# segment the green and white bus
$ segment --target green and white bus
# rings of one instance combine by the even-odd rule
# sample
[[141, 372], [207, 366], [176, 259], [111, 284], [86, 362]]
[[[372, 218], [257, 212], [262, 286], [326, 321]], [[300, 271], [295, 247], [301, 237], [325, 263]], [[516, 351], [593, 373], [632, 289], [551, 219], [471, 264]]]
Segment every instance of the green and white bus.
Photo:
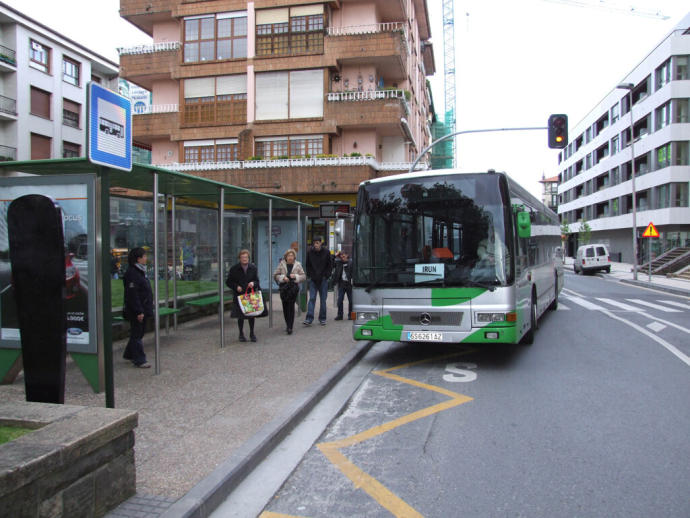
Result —
[[461, 173], [454, 170], [432, 170], [385, 177], [360, 183], [354, 224], [353, 267], [353, 337], [358, 340], [418, 342], [477, 343], [532, 343], [539, 318], [548, 308], [556, 310], [563, 281], [559, 220], [556, 214], [506, 175], [492, 170], [484, 173]]

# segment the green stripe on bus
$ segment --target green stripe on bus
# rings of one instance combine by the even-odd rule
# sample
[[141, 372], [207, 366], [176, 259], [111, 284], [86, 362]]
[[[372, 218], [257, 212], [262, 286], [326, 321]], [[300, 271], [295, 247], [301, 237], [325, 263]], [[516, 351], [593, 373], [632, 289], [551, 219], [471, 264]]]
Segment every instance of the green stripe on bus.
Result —
[[451, 287], [447, 288], [432, 288], [432, 306], [437, 307], [457, 305], [461, 304], [477, 297], [487, 291], [485, 288], [473, 287]]
[[[385, 315], [378, 319], [370, 321], [357, 330], [355, 338], [360, 339], [364, 339], [384, 341], [400, 341], [402, 333], [403, 325], [394, 325], [390, 316], [391, 315]], [[371, 336], [365, 336], [361, 334], [363, 329], [371, 330], [372, 334]]]

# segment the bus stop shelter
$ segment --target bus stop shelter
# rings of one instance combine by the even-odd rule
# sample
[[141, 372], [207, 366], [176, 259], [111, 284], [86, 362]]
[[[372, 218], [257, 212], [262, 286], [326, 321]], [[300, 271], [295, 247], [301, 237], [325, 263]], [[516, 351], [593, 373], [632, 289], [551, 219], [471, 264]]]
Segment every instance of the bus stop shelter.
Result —
[[[228, 228], [229, 215], [239, 215], [250, 224], [257, 214], [266, 215], [270, 234], [274, 211], [294, 212], [298, 228], [297, 243], [301, 242], [301, 208], [312, 208], [307, 204], [153, 166], [134, 164], [131, 172], [93, 164], [85, 158], [0, 163], [0, 263], [6, 275], [0, 277], [0, 290], [6, 295], [10, 282], [6, 217], [9, 202], [25, 194], [42, 194], [53, 198], [62, 209], [65, 232], [67, 270], [74, 274], [66, 280], [67, 305], [68, 351], [94, 389], [106, 391], [106, 406], [114, 408], [113, 364], [112, 351], [113, 287], [118, 288], [117, 273], [112, 266], [116, 261], [111, 225], [118, 215], [112, 214], [115, 200], [134, 204], [138, 211], [128, 220], [140, 229], [138, 240], [121, 249], [147, 245], [152, 250], [155, 334], [155, 372], [160, 374], [160, 316], [178, 315], [177, 282], [186, 267], [177, 264], [177, 249], [182, 263], [185, 251], [177, 240], [183, 229], [177, 213], [194, 208], [205, 213], [199, 225], [186, 223], [190, 234], [205, 234], [211, 251], [213, 236], [209, 236], [209, 210], [216, 221], [213, 230], [216, 236], [215, 258], [205, 257], [205, 262], [211, 264], [215, 260], [215, 295], [202, 297], [204, 304], [218, 304], [220, 335], [220, 346], [224, 347], [224, 303], [229, 299], [224, 287]], [[21, 348], [18, 331], [13, 328], [11, 313], [5, 308], [12, 303], [4, 294], [0, 301], [0, 381], [9, 379], [20, 364]], [[247, 237], [235, 237], [235, 248], [251, 247], [251, 228]], [[168, 303], [170, 261], [172, 265], [172, 308]], [[270, 268], [273, 240], [269, 239], [265, 258]], [[165, 280], [165, 304], [161, 306], [160, 280]], [[140, 208], [145, 203], [152, 207], [148, 213]], [[267, 301], [271, 300], [271, 286], [269, 282]], [[147, 220], [149, 226], [142, 225], [141, 219]], [[269, 311], [269, 327], [273, 316]]]

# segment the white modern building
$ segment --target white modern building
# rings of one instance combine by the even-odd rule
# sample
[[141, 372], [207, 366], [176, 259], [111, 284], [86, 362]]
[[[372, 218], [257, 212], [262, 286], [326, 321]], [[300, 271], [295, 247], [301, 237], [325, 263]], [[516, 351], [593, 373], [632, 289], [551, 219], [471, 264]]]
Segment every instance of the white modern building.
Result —
[[[559, 155], [558, 213], [571, 230], [568, 251], [572, 256], [581, 225], [586, 221], [592, 230], [591, 242], [607, 243], [615, 258], [619, 252], [623, 262], [633, 262], [631, 148], [634, 148], [637, 233], [640, 237], [651, 221], [662, 235], [653, 242], [655, 254], [675, 246], [690, 246], [690, 207], [689, 203], [690, 159], [690, 12], [622, 81], [629, 89], [614, 87], [605, 97], [582, 121], [570, 128], [568, 145]], [[648, 244], [638, 237], [638, 248], [641, 261], [647, 257]], [[629, 109], [632, 97], [632, 117]], [[631, 118], [633, 128], [631, 145]]]
[[26, 160], [85, 156], [87, 82], [95, 81], [117, 92], [119, 69], [118, 65], [0, 2], [0, 160]]

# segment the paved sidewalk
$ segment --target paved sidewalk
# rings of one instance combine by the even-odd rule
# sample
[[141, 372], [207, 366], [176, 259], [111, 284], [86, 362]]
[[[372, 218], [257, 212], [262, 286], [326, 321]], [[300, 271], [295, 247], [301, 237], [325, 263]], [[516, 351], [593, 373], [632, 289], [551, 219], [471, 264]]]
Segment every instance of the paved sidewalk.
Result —
[[[276, 294], [272, 329], [268, 329], [268, 318], [256, 319], [257, 343], [239, 343], [236, 321], [225, 314], [226, 346], [220, 349], [218, 316], [214, 315], [180, 325], [167, 336], [161, 331], [160, 348], [161, 375], [154, 375], [154, 369], [137, 369], [121, 358], [126, 341], [114, 343], [115, 407], [139, 411], [139, 425], [135, 432], [137, 495], [106, 516], [113, 517], [157, 517], [235, 453], [245, 451], [243, 445], [277, 419], [281, 419], [295, 407], [295, 401], [308, 400], [311, 392], [324, 387], [324, 380], [337, 376], [336, 368], [344, 369], [343, 359], [353, 356], [365, 343], [352, 340], [350, 321], [334, 321], [335, 310], [329, 293], [329, 318], [326, 326], [304, 327], [298, 314], [293, 335], [285, 334], [281, 305]], [[74, 363], [68, 360], [65, 403], [88, 406], [105, 406], [105, 394], [94, 394]], [[24, 401], [24, 380], [21, 376], [11, 385], [0, 385], [0, 399]], [[154, 333], [146, 333], [144, 344], [150, 364], [154, 359]]]
[[[684, 296], [690, 297], [690, 281], [680, 278], [668, 277], [664, 275], [651, 275], [651, 283], [647, 270], [642, 270], [638, 268], [638, 279], [634, 280], [633, 265], [628, 263], [611, 262], [611, 270], [610, 274], [602, 273], [600, 275], [617, 279], [621, 282]], [[574, 260], [571, 256], [565, 259], [565, 267], [571, 271]]]

